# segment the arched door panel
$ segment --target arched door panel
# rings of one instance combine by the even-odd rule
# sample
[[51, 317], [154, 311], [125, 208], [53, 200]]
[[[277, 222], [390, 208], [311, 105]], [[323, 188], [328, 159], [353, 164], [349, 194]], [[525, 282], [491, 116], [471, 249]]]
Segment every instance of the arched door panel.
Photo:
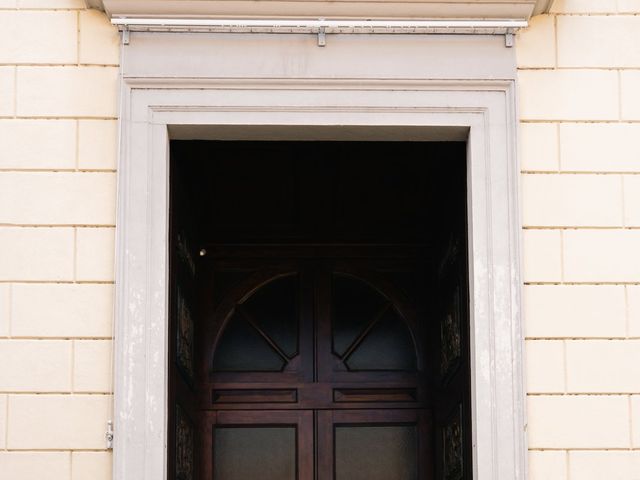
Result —
[[376, 378], [401, 385], [418, 387], [422, 384], [426, 374], [424, 356], [424, 328], [418, 320], [416, 311], [402, 291], [380, 274], [370, 270], [357, 268], [344, 262], [334, 262], [319, 272], [317, 278], [318, 357], [318, 377], [321, 381], [336, 382], [370, 382]]
[[290, 408], [343, 408], [370, 407], [372, 403], [383, 402], [385, 407], [415, 408], [427, 405], [427, 387], [424, 354], [424, 330], [417, 318], [415, 310], [402, 292], [381, 275], [340, 261], [295, 261], [277, 268], [256, 269], [226, 292], [225, 296], [210, 304], [209, 315], [204, 317], [208, 330], [202, 343], [204, 355], [203, 369], [206, 386], [203, 390], [202, 404], [220, 408], [236, 408], [262, 402], [266, 408], [277, 408], [283, 404]]
[[[233, 268], [212, 268], [201, 294], [204, 299], [203, 317], [206, 328], [200, 343], [202, 352], [201, 377], [204, 384], [221, 383], [292, 383], [308, 381], [312, 378], [313, 344], [310, 307], [311, 279], [308, 274], [300, 265], [290, 264], [279, 267], [254, 268], [247, 271], [244, 276], [239, 274], [229, 275]], [[216, 288], [226, 290], [225, 295], [216, 299], [214, 293]], [[228, 277], [236, 282], [232, 285], [220, 285]]]
[[[231, 480], [250, 478], [281, 480], [427, 480], [431, 477], [431, 407], [427, 368], [424, 319], [392, 278], [353, 262], [322, 258], [303, 258], [276, 265], [269, 259], [261, 269], [260, 260], [243, 260], [246, 275], [236, 273], [217, 275], [213, 264], [209, 289], [217, 282], [225, 293], [213, 299], [205, 286], [200, 293], [205, 298], [201, 321], [208, 327], [200, 342], [202, 358], [201, 406], [202, 471], [206, 480]], [[219, 284], [223, 278], [234, 280], [232, 287]], [[233, 263], [227, 260], [226, 271], [235, 269]]]

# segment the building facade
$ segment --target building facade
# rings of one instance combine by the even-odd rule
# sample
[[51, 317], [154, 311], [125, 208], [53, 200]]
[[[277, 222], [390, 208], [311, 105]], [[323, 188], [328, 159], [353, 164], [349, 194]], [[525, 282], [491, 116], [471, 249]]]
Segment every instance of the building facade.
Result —
[[[522, 278], [518, 280], [525, 356], [522, 380], [526, 395], [526, 423], [520, 435], [527, 446], [527, 472], [516, 478], [567, 480], [640, 480], [640, 139], [640, 3], [633, 0], [555, 0], [546, 12], [530, 17], [529, 26], [518, 31], [515, 40], [520, 209]], [[108, 422], [114, 419], [113, 393], [118, 384], [114, 370], [114, 307], [117, 254], [115, 249], [117, 167], [123, 132], [119, 125], [124, 80], [120, 73], [135, 70], [136, 63], [121, 66], [122, 52], [127, 55], [120, 33], [103, 11], [88, 8], [83, 0], [0, 0], [0, 237], [0, 477], [9, 479], [94, 480], [121, 478], [112, 469], [113, 456], [105, 440]]]

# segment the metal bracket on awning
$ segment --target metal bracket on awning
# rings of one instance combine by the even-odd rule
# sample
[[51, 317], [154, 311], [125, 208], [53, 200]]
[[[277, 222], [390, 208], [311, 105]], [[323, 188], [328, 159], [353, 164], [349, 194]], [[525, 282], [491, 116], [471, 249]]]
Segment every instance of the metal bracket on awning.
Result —
[[326, 34], [458, 34], [505, 35], [505, 44], [509, 47], [513, 45], [513, 35], [516, 30], [528, 26], [528, 21], [515, 19], [505, 20], [328, 20], [322, 19], [316, 20], [302, 19], [298, 20], [284, 19], [222, 19], [202, 18], [198, 19], [180, 18], [139, 18], [117, 17], [111, 20], [112, 24], [118, 26], [125, 36], [129, 31], [134, 32], [244, 33], [260, 33], [317, 34], [319, 47], [326, 46]]
[[515, 41], [514, 37], [514, 33], [512, 29], [511, 29], [506, 32], [505, 37], [505, 47], [510, 48], [514, 46]]
[[325, 27], [320, 27], [320, 28], [318, 32], [318, 47], [322, 47], [326, 46], [326, 34]]

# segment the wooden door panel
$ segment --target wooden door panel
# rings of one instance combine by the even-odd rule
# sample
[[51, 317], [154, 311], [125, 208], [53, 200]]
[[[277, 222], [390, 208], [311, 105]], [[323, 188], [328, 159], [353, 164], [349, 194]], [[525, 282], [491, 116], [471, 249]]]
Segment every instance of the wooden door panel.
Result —
[[329, 410], [317, 412], [318, 444], [318, 480], [431, 480], [431, 415], [429, 410]]
[[[199, 406], [202, 412], [202, 480], [236, 480], [234, 473], [255, 479], [256, 469], [265, 468], [264, 478], [270, 480], [267, 472], [274, 471], [280, 480], [288, 480], [291, 473], [291, 458], [269, 457], [270, 447], [291, 442], [295, 430], [296, 454], [296, 480], [359, 480], [359, 474], [370, 480], [403, 480], [433, 480], [432, 444], [434, 436], [431, 420], [432, 397], [428, 356], [436, 354], [425, 340], [427, 332], [425, 312], [394, 285], [393, 278], [365, 267], [366, 263], [303, 258], [283, 261], [282, 265], [270, 257], [261, 269], [261, 259], [242, 258], [243, 268], [250, 267], [251, 273], [208, 308], [212, 319], [200, 346], [205, 358], [202, 367]], [[222, 341], [226, 318], [233, 314], [240, 315], [269, 344], [275, 338], [269, 324], [249, 317], [262, 315], [260, 309], [251, 309], [248, 300], [270, 282], [294, 276], [299, 282], [298, 307], [298, 349], [290, 342], [287, 350], [282, 342], [268, 347], [291, 365], [278, 372], [252, 371], [214, 371], [215, 347]], [[387, 353], [394, 356], [394, 349], [411, 349], [412, 363], [408, 368], [379, 368], [365, 364], [364, 368], [354, 370], [347, 360], [371, 338], [384, 313], [393, 312], [402, 339]], [[369, 297], [375, 299], [362, 318], [346, 326], [351, 335], [336, 352], [334, 325], [335, 321], [334, 278], [346, 279], [366, 293], [343, 300], [348, 315], [358, 310]], [[397, 334], [388, 327], [376, 341], [380, 342]], [[232, 453], [242, 444], [249, 450], [241, 455]], [[253, 462], [243, 463], [237, 458], [254, 456]], [[385, 259], [385, 267], [393, 269], [393, 261]], [[226, 261], [224, 269], [233, 269], [233, 261]], [[250, 449], [261, 443], [266, 445], [261, 451]]]
[[323, 267], [317, 274], [317, 294], [316, 316], [318, 325], [317, 356], [318, 379], [322, 381], [345, 382], [413, 382], [416, 388], [424, 382], [425, 365], [423, 345], [425, 331], [416, 309], [398, 287], [381, 273], [369, 268], [356, 267], [353, 262], [341, 260], [324, 263]]
[[292, 383], [282, 386], [269, 383], [223, 383], [211, 384], [210, 396], [203, 395], [202, 409], [223, 410], [254, 410], [259, 403], [261, 409], [280, 410], [284, 408], [301, 410], [370, 408], [389, 409], [428, 408], [430, 403], [421, 399], [426, 396], [424, 386], [415, 387], [415, 380], [403, 383], [395, 381], [382, 383], [373, 381], [365, 382], [332, 382]]
[[202, 452], [202, 480], [243, 480], [249, 478], [261, 478], [265, 480], [313, 480], [313, 413], [309, 411], [219, 411], [217, 412], [205, 412], [202, 416], [201, 444]]
[[[204, 270], [200, 295], [202, 299], [202, 314], [205, 331], [200, 340], [201, 359], [199, 364], [201, 383], [209, 386], [213, 383], [282, 383], [287, 384], [313, 380], [313, 334], [311, 306], [313, 291], [311, 284], [313, 280], [301, 261], [284, 261], [277, 265], [273, 261], [255, 260], [236, 265], [228, 262], [222, 267], [215, 261], [202, 265]], [[277, 307], [274, 303], [283, 292], [278, 292], [278, 284], [295, 283], [295, 297], [282, 299], [291, 303], [290, 307], [294, 309], [295, 325], [280, 325], [269, 316], [267, 309]], [[225, 290], [224, 297], [218, 298], [212, 293], [217, 289]], [[224, 362], [220, 362], [221, 355], [216, 356], [217, 352], [226, 353], [222, 350], [228, 351]], [[209, 397], [210, 387], [202, 389], [204, 396]], [[222, 282], [231, 278], [234, 285], [228, 286]], [[234, 275], [229, 272], [247, 272]], [[200, 402], [207, 404], [207, 397]]]
[[438, 286], [439, 297], [438, 314], [439, 321], [434, 327], [438, 331], [434, 334], [439, 340], [438, 346], [434, 349], [433, 366], [437, 373], [434, 403], [436, 423], [436, 479], [441, 480], [470, 480], [472, 475], [471, 407], [469, 386], [470, 382], [470, 332], [468, 327], [469, 303], [465, 242], [459, 238], [452, 240], [447, 255], [444, 259], [439, 273]]

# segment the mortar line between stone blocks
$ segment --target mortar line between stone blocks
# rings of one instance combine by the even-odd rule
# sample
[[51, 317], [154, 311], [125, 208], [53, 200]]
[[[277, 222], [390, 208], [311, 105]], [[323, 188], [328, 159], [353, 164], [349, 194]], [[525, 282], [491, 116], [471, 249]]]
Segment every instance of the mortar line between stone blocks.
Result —
[[35, 395], [40, 397], [55, 396], [76, 397], [80, 396], [103, 397], [112, 395], [112, 392], [88, 391], [81, 391], [73, 393], [66, 391], [45, 391], [47, 392], [39, 391], [7, 391], [2, 393], [4, 394], [12, 396], [33, 396]]
[[558, 69], [558, 15], [553, 14], [553, 22], [554, 48], [554, 69]]
[[53, 448], [43, 448], [39, 449], [27, 448], [16, 448], [12, 449], [6, 449], [7, 451], [14, 452], [30, 452], [34, 453], [43, 452], [56, 452], [60, 453], [81, 452], [107, 453], [111, 451], [107, 449], [87, 448], [75, 448], [71, 449]]
[[4, 442], [5, 450], [8, 450], [9, 445], [8, 444], [9, 419], [9, 395], [5, 395], [5, 431], [3, 432], [4, 436]]
[[[589, 66], [558, 66], [557, 68], [552, 66], [536, 66], [520, 67], [516, 69], [520, 72], [535, 71], [545, 71], [549, 72], [558, 71], [596, 71], [600, 72], [605, 71], [636, 71], [640, 70], [640, 66], [616, 65], [607, 65], [603, 66], [591, 65]], [[115, 66], [115, 64], [106, 64], [103, 66]], [[48, 64], [33, 64], [35, 66], [46, 65]], [[86, 64], [92, 67], [93, 64]], [[100, 66], [99, 64], [95, 64], [96, 66]], [[18, 65], [23, 66], [23, 63]]]
[[[586, 447], [569, 447], [571, 448], [563, 447], [531, 447], [527, 450], [534, 452], [542, 452], [547, 451], [562, 452], [566, 451], [571, 452], [592, 452], [615, 451], [627, 452], [631, 449], [620, 447], [594, 447], [590, 448]], [[640, 449], [636, 448], [632, 448], [631, 451], [640, 451]]]
[[[564, 176], [575, 175], [596, 175], [601, 176], [622, 175], [635, 176], [640, 175], [640, 171], [578, 171], [564, 170], [560, 171], [540, 170], [522, 170], [519, 172], [523, 175], [560, 175]], [[118, 170], [99, 170], [101, 171], [116, 172]], [[25, 171], [38, 171], [36, 170], [16, 170], [20, 172]], [[13, 171], [10, 169], [0, 169], [0, 171]], [[44, 170], [48, 172], [52, 170]], [[62, 171], [61, 169], [56, 171]]]
[[[565, 123], [572, 124], [579, 124], [581, 125], [588, 124], [598, 125], [607, 124], [615, 125], [620, 124], [625, 124], [636, 125], [640, 123], [640, 119], [625, 119], [622, 121], [615, 119], [588, 119], [554, 118], [556, 119], [549, 118], [545, 119], [529, 118], [522, 118], [519, 123], [528, 124], [541, 124], [557, 123], [561, 124]], [[22, 118], [32, 118], [36, 119], [57, 118], [69, 118], [67, 117], [19, 117]], [[104, 118], [108, 120], [113, 118]], [[97, 117], [89, 117], [93, 119]]]
[[[583, 282], [575, 281], [570, 282], [548, 281], [529, 281], [523, 283], [526, 285], [589, 285], [593, 286], [604, 285], [640, 285], [640, 282], [636, 281], [581, 281]], [[0, 283], [2, 282], [0, 279]]]
[[633, 449], [634, 446], [633, 441], [633, 434], [634, 430], [633, 425], [634, 425], [633, 418], [632, 397], [633, 398], [631, 393], [628, 397], [628, 403], [629, 425], [629, 450]]
[[102, 336], [97, 337], [83, 336], [36, 336], [26, 336], [15, 336], [11, 338], [14, 340], [20, 340], [41, 341], [64, 340], [72, 340], [76, 341], [87, 340], [112, 340], [114, 337]]
[[557, 171], [559, 174], [562, 170], [561, 144], [562, 139], [561, 138], [560, 123], [556, 123], [555, 125], [556, 129], [556, 137], [557, 143], [556, 147], [557, 155]]
[[13, 285], [11, 282], [8, 286], [9, 295], [8, 316], [8, 338], [12, 338], [12, 330], [13, 326], [12, 326], [13, 304]]
[[107, 64], [93, 63], [28, 63], [24, 62], [10, 63], [4, 63], [0, 62], [0, 66], [5, 67], [32, 67], [37, 68], [41, 67], [45, 68], [50, 67], [62, 67], [66, 68], [85, 67], [112, 67], [114, 68], [119, 67], [119, 64], [113, 64], [105, 63]]
[[560, 274], [561, 284], [564, 284], [565, 277], [564, 258], [564, 230], [560, 229]]
[[113, 281], [97, 280], [84, 280], [74, 281], [73, 279], [69, 280], [39, 280], [11, 279], [0, 279], [0, 284], [6, 284], [10, 283], [30, 285], [34, 284], [51, 285], [49, 284], [60, 285], [72, 285], [74, 284], [85, 285], [89, 284], [94, 285], [113, 285], [116, 283]]
[[565, 464], [566, 476], [567, 480], [570, 480], [570, 454], [568, 449], [566, 450], [565, 451]]
[[630, 319], [629, 300], [628, 285], [625, 285], [624, 288], [625, 313], [625, 330], [626, 338], [629, 339], [631, 338], [630, 333]]
[[0, 224], [0, 228], [43, 228], [47, 229], [52, 228], [96, 228], [94, 229], [103, 228], [115, 228], [115, 224], [82, 224], [78, 223], [72, 224], [47, 224], [43, 223], [33, 224], [2, 223], [1, 223]]
[[76, 339], [72, 340], [71, 339], [70, 361], [70, 381], [71, 393], [75, 393], [75, 380], [74, 382], [75, 376], [75, 349]]
[[[531, 341], [551, 341], [568, 340], [591, 341], [615, 341], [638, 340], [640, 339], [640, 337], [628, 336], [559, 336], [555, 337], [535, 336], [527, 336], [524, 340]], [[48, 338], [54, 339], [57, 337], [46, 337]], [[23, 338], [21, 337], [13, 337], [16, 338]], [[91, 337], [92, 339], [96, 337]]]
[[563, 353], [563, 369], [564, 391], [565, 396], [568, 392], [568, 372], [567, 349], [567, 341], [565, 338], [563, 341], [562, 339]]
[[[82, 120], [117, 120], [117, 117], [109, 116], [87, 116], [77, 115], [71, 116], [49, 115], [36, 116], [34, 115], [25, 115], [21, 116], [14, 116], [9, 118], [24, 120], [71, 120], [75, 119]], [[640, 123], [640, 119], [639, 121], [635, 123]], [[633, 123], [635, 122], [627, 122], [629, 123]]]
[[618, 97], [618, 122], [622, 122], [622, 90], [621, 73], [621, 69], [617, 69], [617, 75]]
[[625, 186], [624, 175], [620, 175], [621, 194], [622, 216], [622, 225], [627, 228], [626, 221], [626, 204], [625, 197], [626, 199], [625, 190]]
[[557, 392], [553, 392], [528, 392], [527, 395], [529, 397], [626, 397], [632, 395], [640, 395], [640, 392], [603, 392], [569, 392], [565, 393]]
[[68, 8], [54, 7], [42, 8], [32, 7], [34, 8], [15, 6], [17, 7], [12, 7], [0, 8], [0, 11], [12, 11], [33, 12], [68, 11], [72, 12], [79, 10], [84, 10], [84, 8], [72, 8], [66, 7]]
[[[568, 230], [577, 231], [583, 231], [587, 230], [598, 231], [606, 230], [609, 231], [617, 231], [640, 230], [640, 226], [602, 226], [586, 225], [582, 226], [564, 225], [526, 225], [522, 226], [522, 230], [549, 230], [570, 231]], [[23, 225], [27, 227], [38, 226], [36, 225]], [[63, 225], [50, 225], [53, 226], [65, 226]]]
[[79, 66], [80, 64], [80, 10], [77, 10], [76, 13], [76, 65]]
[[[0, 173], [117, 173], [117, 170], [113, 169], [91, 169], [57, 168], [0, 168]], [[525, 173], [531, 173], [529, 172], [522, 172]], [[534, 173], [539, 173], [537, 172], [531, 172]]]
[[17, 109], [18, 101], [17, 102], [18, 96], [18, 70], [17, 66], [14, 66], [14, 90], [13, 94], [14, 96], [13, 101], [13, 105], [14, 109], [13, 116], [14, 119], [18, 118], [18, 113]]
[[77, 250], [77, 227], [74, 227], [73, 230], [73, 276], [74, 284], [77, 280], [77, 255], [78, 257]]
[[79, 148], [80, 134], [79, 130], [80, 126], [80, 120], [76, 119], [75, 122], [75, 172], [79, 172]]

